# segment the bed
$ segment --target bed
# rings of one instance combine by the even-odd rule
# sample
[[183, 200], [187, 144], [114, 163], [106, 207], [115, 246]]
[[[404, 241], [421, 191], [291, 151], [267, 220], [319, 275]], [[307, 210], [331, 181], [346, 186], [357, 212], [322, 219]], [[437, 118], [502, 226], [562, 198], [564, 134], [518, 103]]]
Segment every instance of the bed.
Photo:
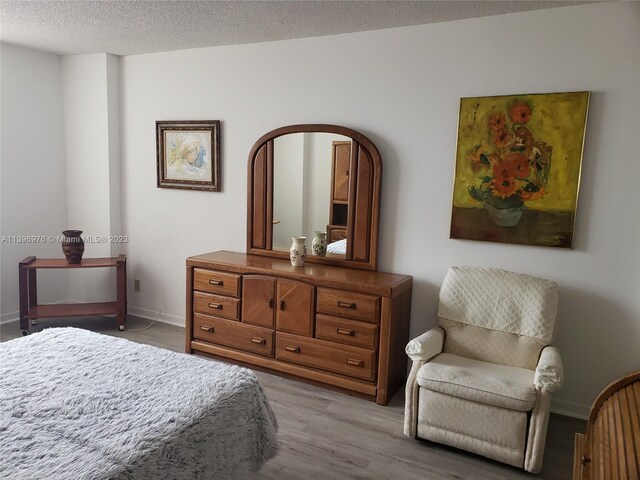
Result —
[[331, 243], [327, 245], [327, 253], [345, 255], [346, 253], [347, 239], [343, 239], [341, 240]]
[[23, 479], [92, 479], [244, 479], [277, 453], [277, 422], [257, 377], [247, 369], [74, 328], [51, 328], [39, 333], [0, 344], [0, 478]]

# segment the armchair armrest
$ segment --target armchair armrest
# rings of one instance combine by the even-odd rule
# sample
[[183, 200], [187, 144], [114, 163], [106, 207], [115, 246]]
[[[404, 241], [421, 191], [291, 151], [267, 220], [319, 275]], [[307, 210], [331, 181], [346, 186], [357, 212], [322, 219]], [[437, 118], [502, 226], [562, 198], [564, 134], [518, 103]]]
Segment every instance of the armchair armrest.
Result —
[[440, 327], [435, 327], [410, 341], [405, 348], [406, 354], [410, 357], [412, 361], [421, 361], [425, 362], [442, 352], [443, 348], [445, 333]]
[[563, 366], [559, 350], [555, 347], [551, 346], [547, 346], [542, 351], [535, 371], [534, 380], [534, 384], [537, 388], [549, 391], [554, 392], [561, 388], [564, 382]]
[[405, 349], [406, 352], [413, 362], [406, 385], [405, 400], [404, 434], [412, 438], [416, 437], [417, 430], [418, 410], [418, 397], [419, 387], [416, 380], [418, 371], [430, 359], [442, 352], [444, 342], [445, 334], [443, 329], [436, 327], [413, 339], [408, 343]]

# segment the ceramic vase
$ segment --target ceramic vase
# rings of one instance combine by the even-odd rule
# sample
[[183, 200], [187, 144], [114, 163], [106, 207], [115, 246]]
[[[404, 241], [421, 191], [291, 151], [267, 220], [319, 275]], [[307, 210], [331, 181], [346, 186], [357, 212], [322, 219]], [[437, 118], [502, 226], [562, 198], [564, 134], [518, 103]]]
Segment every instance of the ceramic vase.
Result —
[[521, 205], [517, 207], [500, 209], [493, 206], [485, 202], [485, 208], [489, 214], [492, 220], [496, 225], [506, 227], [514, 227], [518, 224], [525, 210], [525, 206]]
[[84, 241], [81, 236], [82, 232], [81, 230], [66, 230], [62, 232], [64, 237], [62, 243], [62, 249], [68, 263], [73, 264], [77, 264], [81, 263], [82, 258], [85, 246]]
[[314, 231], [314, 237], [312, 243], [312, 251], [314, 255], [322, 257], [326, 256], [327, 248], [326, 232], [322, 231]]
[[304, 266], [305, 261], [306, 259], [307, 251], [305, 243], [307, 237], [301, 236], [299, 237], [292, 237], [292, 243], [290, 249], [290, 257], [291, 265], [295, 267]]

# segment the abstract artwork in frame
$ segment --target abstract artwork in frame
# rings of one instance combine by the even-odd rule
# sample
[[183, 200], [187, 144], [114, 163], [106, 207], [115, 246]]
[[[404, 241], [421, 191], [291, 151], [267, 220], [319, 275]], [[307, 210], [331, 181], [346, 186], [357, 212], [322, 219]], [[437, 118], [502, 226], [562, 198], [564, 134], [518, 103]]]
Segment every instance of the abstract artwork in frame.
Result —
[[173, 188], [216, 191], [220, 191], [220, 152], [219, 131], [220, 123], [217, 119], [208, 121], [156, 121], [157, 172], [157, 187], [162, 188]]
[[560, 93], [461, 98], [460, 106], [450, 238], [572, 248], [585, 132], [590, 92], [568, 92]]

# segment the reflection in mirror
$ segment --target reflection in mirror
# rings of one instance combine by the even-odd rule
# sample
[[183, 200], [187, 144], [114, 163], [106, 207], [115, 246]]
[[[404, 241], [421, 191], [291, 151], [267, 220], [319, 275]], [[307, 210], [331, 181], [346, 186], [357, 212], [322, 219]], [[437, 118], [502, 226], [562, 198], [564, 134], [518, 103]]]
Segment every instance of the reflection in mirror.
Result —
[[328, 256], [346, 255], [347, 222], [351, 139], [342, 135], [318, 132], [286, 134], [273, 140], [273, 249], [286, 251], [291, 246], [291, 236], [305, 236], [308, 250], [311, 255], [314, 231], [326, 232]]

